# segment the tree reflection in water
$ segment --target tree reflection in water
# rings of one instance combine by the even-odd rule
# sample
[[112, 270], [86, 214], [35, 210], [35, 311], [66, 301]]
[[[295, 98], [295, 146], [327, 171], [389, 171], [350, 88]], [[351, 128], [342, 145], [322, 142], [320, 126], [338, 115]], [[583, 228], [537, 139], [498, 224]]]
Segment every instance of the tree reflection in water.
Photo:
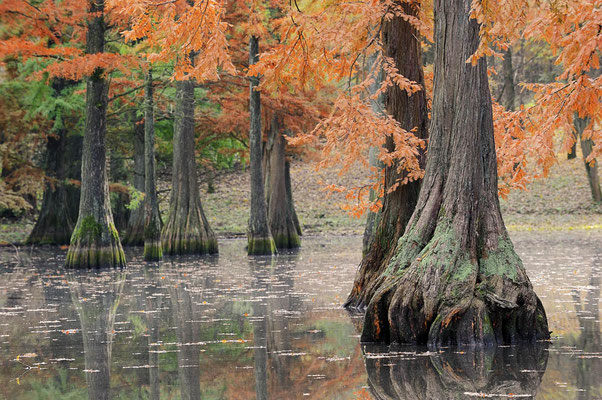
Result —
[[213, 275], [202, 276], [196, 275], [192, 276], [179, 268], [174, 262], [168, 269], [162, 271], [168, 279], [169, 294], [171, 301], [171, 311], [174, 318], [178, 343], [177, 347], [178, 375], [180, 383], [181, 399], [186, 400], [197, 400], [201, 398], [200, 378], [201, 326], [202, 315], [206, 308], [203, 304], [205, 292], [211, 290], [213, 283]]
[[602, 359], [599, 352], [602, 347], [602, 339], [600, 329], [600, 317], [599, 302], [601, 291], [601, 283], [600, 270], [602, 263], [602, 255], [598, 255], [594, 260], [590, 274], [589, 282], [584, 299], [576, 289], [572, 293], [579, 325], [581, 332], [577, 344], [578, 348], [583, 351], [577, 362], [577, 386], [580, 390], [578, 393], [578, 399], [582, 400], [594, 398], [599, 394], [600, 380], [600, 376], [602, 369]]
[[400, 352], [388, 352], [381, 346], [363, 346], [369, 385], [373, 396], [377, 399], [421, 399], [436, 400], [450, 398], [491, 397], [504, 396], [535, 396], [546, 368], [548, 356], [547, 343], [539, 343], [528, 347], [517, 347], [513, 346], [465, 350], [455, 350], [447, 349], [439, 353], [425, 353], [415, 352], [410, 348], [400, 348]]
[[[252, 288], [253, 293], [252, 308], [253, 343], [254, 359], [255, 390], [257, 399], [279, 398], [276, 390], [288, 388], [292, 384], [290, 376], [292, 359], [290, 355], [293, 351], [291, 344], [291, 337], [289, 325], [291, 318], [297, 318], [297, 312], [300, 306], [300, 301], [297, 296], [293, 295], [294, 281], [294, 272], [298, 255], [297, 251], [288, 251], [273, 257], [261, 257], [249, 258], [249, 265], [253, 279]], [[269, 397], [268, 380], [268, 370], [273, 371], [277, 380], [273, 386], [274, 392]]]
[[110, 372], [112, 344], [115, 333], [114, 328], [115, 316], [123, 290], [126, 277], [125, 273], [120, 271], [106, 271], [100, 272], [92, 271], [69, 271], [67, 276], [72, 302], [79, 316], [83, 341], [85, 365], [85, 373], [89, 400], [102, 400], [111, 398], [110, 389]]

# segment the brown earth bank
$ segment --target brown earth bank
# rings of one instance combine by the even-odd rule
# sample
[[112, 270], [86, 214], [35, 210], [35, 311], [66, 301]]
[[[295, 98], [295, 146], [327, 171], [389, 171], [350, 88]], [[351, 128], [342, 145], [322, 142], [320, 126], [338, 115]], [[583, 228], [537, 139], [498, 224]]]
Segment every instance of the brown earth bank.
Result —
[[[512, 231], [584, 230], [595, 229], [602, 230], [602, 204], [594, 204], [591, 199], [590, 190], [582, 160], [560, 160], [548, 177], [533, 181], [525, 191], [519, 190], [511, 192], [507, 199], [501, 201], [502, 211], [507, 228]], [[304, 235], [324, 235], [331, 234], [354, 235], [363, 233], [365, 218], [354, 218], [347, 215], [340, 207], [345, 201], [342, 194], [329, 194], [324, 188], [324, 184], [335, 184], [347, 187], [358, 187], [367, 184], [368, 171], [361, 168], [341, 176], [336, 169], [316, 170], [315, 164], [293, 161], [291, 171], [293, 197]], [[207, 193], [207, 183], [201, 183], [201, 194], [204, 210], [211, 226], [219, 237], [245, 236], [249, 214], [249, 176], [248, 169], [222, 173], [214, 183], [214, 193]], [[32, 229], [34, 221], [24, 219], [19, 221], [1, 221], [0, 226], [0, 244], [22, 243]], [[160, 205], [164, 219], [168, 205], [170, 180], [165, 180], [160, 183]]]

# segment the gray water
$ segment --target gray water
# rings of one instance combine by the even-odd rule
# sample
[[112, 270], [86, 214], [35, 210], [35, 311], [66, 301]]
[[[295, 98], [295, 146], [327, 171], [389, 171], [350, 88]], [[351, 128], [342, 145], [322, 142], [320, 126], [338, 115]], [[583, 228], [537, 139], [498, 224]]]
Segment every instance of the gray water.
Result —
[[138, 251], [128, 253], [128, 268], [121, 271], [68, 272], [62, 268], [65, 252], [0, 248], [0, 398], [7, 399], [180, 399], [371, 399], [526, 398], [549, 399], [602, 399], [602, 348], [600, 326], [600, 274], [602, 267], [602, 232], [530, 233], [513, 234], [513, 240], [546, 310], [553, 335], [553, 342], [524, 347], [501, 347], [479, 351], [460, 351], [448, 348], [436, 353], [409, 347], [391, 349], [360, 345], [361, 317], [351, 316], [340, 307], [351, 287], [360, 256], [361, 237], [305, 238], [300, 252], [282, 254], [274, 258], [247, 258], [243, 240], [222, 240], [218, 257], [181, 257], [154, 264], [143, 263]]

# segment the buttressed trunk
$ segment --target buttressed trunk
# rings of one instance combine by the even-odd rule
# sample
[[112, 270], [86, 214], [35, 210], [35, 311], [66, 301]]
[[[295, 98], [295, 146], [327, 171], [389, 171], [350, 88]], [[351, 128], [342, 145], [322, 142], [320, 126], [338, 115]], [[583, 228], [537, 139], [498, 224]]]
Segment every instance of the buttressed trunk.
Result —
[[[143, 122], [137, 118], [135, 110], [132, 113], [131, 121], [133, 126], [133, 156], [134, 160], [133, 177], [133, 185], [136, 191], [141, 192], [145, 192], [145, 163], [144, 159], [145, 139], [145, 126]], [[144, 200], [134, 209], [130, 210], [126, 233], [122, 243], [127, 246], [139, 246], [144, 244]]]
[[213, 254], [218, 252], [218, 246], [216, 237], [209, 225], [202, 208], [197, 177], [195, 154], [194, 127], [194, 82], [189, 80], [176, 82], [176, 116], [173, 141], [174, 155], [173, 162], [172, 193], [168, 218], [162, 233], [163, 251], [168, 254]]
[[145, 176], [144, 187], [145, 191], [144, 214], [144, 258], [148, 261], [157, 261], [162, 259], [161, 230], [161, 220], [157, 197], [155, 173], [155, 157], [154, 146], [155, 142], [154, 125], [154, 112], [152, 71], [149, 68], [146, 78], [145, 87], [145, 105], [144, 128], [145, 132], [144, 149]]
[[479, 23], [470, 17], [471, 0], [435, 0], [435, 77], [429, 149], [426, 168], [418, 203], [392, 258], [378, 280], [378, 290], [369, 298], [361, 340], [365, 342], [388, 342], [426, 344], [433, 348], [449, 345], [485, 345], [549, 339], [549, 334], [546, 316], [542, 304], [534, 292], [521, 261], [515, 252], [502, 220], [497, 192], [497, 176], [491, 104], [485, 59], [481, 58], [475, 66], [465, 61], [476, 51], [479, 40]]
[[[45, 173], [48, 179], [45, 186], [41, 210], [35, 225], [27, 240], [27, 244], [49, 244], [60, 245], [69, 244], [77, 216], [72, 217], [73, 213], [72, 208], [78, 209], [79, 201], [79, 188], [67, 183], [67, 179], [80, 179], [76, 158], [81, 156], [77, 148], [80, 142], [74, 137], [68, 137], [65, 118], [58, 111], [55, 117], [55, 127], [58, 127], [47, 140]], [[66, 86], [75, 83], [56, 78], [51, 84], [57, 98]]]
[[289, 194], [287, 190], [286, 174], [287, 170], [286, 165], [286, 140], [282, 131], [283, 121], [281, 116], [275, 113], [272, 119], [269, 132], [267, 157], [269, 157], [268, 164], [269, 174], [268, 172], [269, 179], [267, 183], [268, 198], [268, 202], [267, 206], [269, 227], [277, 249], [288, 249], [300, 247], [300, 240], [295, 221], [295, 217], [294, 208], [292, 200], [292, 193]]
[[[372, 239], [359, 267], [352, 290], [345, 305], [350, 308], [363, 309], [378, 287], [380, 277], [387, 266], [397, 242], [402, 235], [415, 207], [420, 189], [420, 181], [415, 181], [398, 187], [393, 192], [384, 194], [383, 205]], [[394, 60], [399, 71], [403, 76], [423, 86], [424, 82], [420, 44], [418, 40], [419, 32], [401, 17], [395, 17], [391, 21], [385, 22], [382, 29], [385, 54]], [[409, 131], [415, 128], [415, 136], [425, 139], [428, 135], [426, 94], [424, 90], [409, 95], [396, 85], [388, 89], [384, 100], [386, 111], [398, 121], [403, 129]], [[397, 165], [385, 167], [385, 189], [391, 188], [402, 176], [397, 171]], [[417, 16], [417, 6], [404, 3], [403, 7], [406, 14]], [[388, 150], [394, 150], [393, 140], [388, 138], [385, 145]]]
[[[108, 100], [108, 84], [101, 69], [97, 68], [87, 79], [85, 134], [83, 142], [80, 203], [78, 219], [72, 236], [65, 266], [73, 268], [84, 268], [110, 266], [117, 267], [126, 266], [125, 256], [113, 220], [110, 204], [106, 168], [106, 112]], [[90, 13], [86, 45], [86, 54], [103, 53], [105, 41], [104, 1], [90, 1], [87, 9]]]
[[[250, 78], [250, 102], [249, 106], [250, 118], [250, 161], [251, 195], [251, 204], [248, 235], [248, 243], [247, 250], [249, 255], [256, 255], [275, 254], [276, 248], [268, 224], [264, 190], [264, 181], [262, 169], [261, 128], [261, 113], [260, 92], [254, 89], [259, 85], [259, 77], [254, 76]], [[259, 46], [257, 37], [251, 35], [249, 46], [249, 64], [252, 65], [258, 61], [258, 54]]]

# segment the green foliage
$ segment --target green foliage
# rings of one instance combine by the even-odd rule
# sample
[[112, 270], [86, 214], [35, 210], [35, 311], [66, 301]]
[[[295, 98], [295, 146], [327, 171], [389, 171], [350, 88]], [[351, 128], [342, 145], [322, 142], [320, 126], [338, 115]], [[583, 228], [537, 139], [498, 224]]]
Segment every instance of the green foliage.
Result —
[[139, 208], [143, 203], [145, 197], [145, 193], [140, 191], [139, 191], [131, 185], [128, 185], [129, 195], [130, 200], [128, 204], [126, 204], [126, 208], [130, 210], [134, 210]]

